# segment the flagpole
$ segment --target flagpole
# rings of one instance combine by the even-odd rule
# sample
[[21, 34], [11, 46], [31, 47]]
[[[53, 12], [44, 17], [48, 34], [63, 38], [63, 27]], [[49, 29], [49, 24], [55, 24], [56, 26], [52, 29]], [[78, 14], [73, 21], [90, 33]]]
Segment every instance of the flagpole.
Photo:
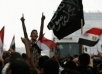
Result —
[[[83, 34], [83, 19], [81, 19], [81, 34]], [[84, 53], [83, 45], [81, 45], [81, 53]]]

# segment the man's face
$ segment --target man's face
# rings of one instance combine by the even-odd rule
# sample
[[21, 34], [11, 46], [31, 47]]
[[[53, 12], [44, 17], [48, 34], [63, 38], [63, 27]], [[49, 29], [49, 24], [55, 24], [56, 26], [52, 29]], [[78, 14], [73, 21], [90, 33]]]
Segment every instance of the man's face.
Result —
[[38, 34], [37, 31], [33, 31], [31, 35], [31, 37], [34, 41], [35, 40], [38, 38]]

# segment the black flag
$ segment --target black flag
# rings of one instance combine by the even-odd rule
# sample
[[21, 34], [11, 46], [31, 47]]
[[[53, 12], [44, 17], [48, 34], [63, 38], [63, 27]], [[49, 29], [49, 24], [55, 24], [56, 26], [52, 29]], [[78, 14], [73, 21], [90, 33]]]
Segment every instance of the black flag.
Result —
[[[54, 15], [49, 23], [47, 27], [48, 27], [49, 30], [53, 30], [54, 35], [59, 39], [61, 39], [66, 36], [80, 29], [81, 27], [81, 20], [82, 18], [84, 22], [83, 13], [83, 11], [82, 0], [63, 0], [60, 4], [55, 13], [54, 14]], [[83, 24], [84, 26], [84, 23]]]

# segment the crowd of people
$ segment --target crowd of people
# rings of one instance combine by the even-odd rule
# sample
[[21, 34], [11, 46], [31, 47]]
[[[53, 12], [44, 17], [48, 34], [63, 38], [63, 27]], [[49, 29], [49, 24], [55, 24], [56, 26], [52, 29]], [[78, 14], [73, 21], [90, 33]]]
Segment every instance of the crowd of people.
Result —
[[[38, 59], [34, 59], [33, 51], [30, 49], [29, 48], [30, 52], [29, 53], [25, 53], [21, 54], [20, 53], [15, 51], [12, 49], [8, 50], [10, 51], [4, 51], [3, 55], [4, 56], [0, 57], [0, 73], [3, 74], [102, 74], [102, 53], [98, 51], [98, 55], [90, 54], [92, 55], [86, 54], [88, 53], [83, 53], [79, 55], [76, 54], [72, 56], [68, 56], [64, 58], [60, 58], [59, 53], [56, 52], [54, 56], [53, 57], [49, 57], [46, 55], [40, 55]], [[27, 46], [26, 42], [28, 41], [26, 39], [22, 39], [23, 43], [24, 41], [25, 46]]]
[[21, 40], [23, 43], [25, 47], [26, 53], [21, 54], [18, 52], [15, 51], [18, 49], [15, 50], [11, 48], [7, 51], [4, 51], [2, 56], [0, 56], [0, 74], [102, 74], [102, 54], [99, 50], [98, 53], [98, 55], [83, 53], [79, 55], [75, 54], [72, 55], [74, 56], [68, 56], [64, 58], [60, 58], [59, 54], [57, 51], [53, 57], [48, 57], [47, 55], [43, 55], [42, 57], [41, 53], [42, 49], [38, 47], [38, 45], [36, 43], [38, 38], [43, 34], [43, 30], [45, 17], [42, 13], [41, 23], [40, 32], [38, 37], [37, 29], [36, 31], [35, 29], [31, 31], [31, 36], [30, 34], [31, 40], [29, 39], [28, 38], [26, 29], [24, 21], [25, 21], [24, 17], [22, 15], [21, 20], [24, 33], [24, 38], [21, 38]]

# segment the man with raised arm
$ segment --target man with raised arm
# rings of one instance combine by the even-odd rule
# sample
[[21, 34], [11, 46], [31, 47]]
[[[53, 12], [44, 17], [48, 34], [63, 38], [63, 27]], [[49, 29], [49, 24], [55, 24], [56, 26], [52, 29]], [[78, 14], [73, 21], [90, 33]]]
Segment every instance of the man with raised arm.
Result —
[[[28, 37], [25, 25], [24, 20], [25, 22], [24, 16], [22, 16], [21, 20], [24, 34], [24, 37], [29, 40], [29, 44], [32, 48], [34, 56], [34, 58], [38, 60], [38, 59], [41, 54], [41, 48], [37, 46], [39, 45], [35, 44], [37, 43], [38, 33], [36, 29], [35, 31], [35, 29], [31, 31], [31, 36], [30, 34], [31, 40], [28, 39]], [[43, 30], [45, 17], [42, 12], [41, 24], [40, 28], [39, 39], [43, 34]]]

